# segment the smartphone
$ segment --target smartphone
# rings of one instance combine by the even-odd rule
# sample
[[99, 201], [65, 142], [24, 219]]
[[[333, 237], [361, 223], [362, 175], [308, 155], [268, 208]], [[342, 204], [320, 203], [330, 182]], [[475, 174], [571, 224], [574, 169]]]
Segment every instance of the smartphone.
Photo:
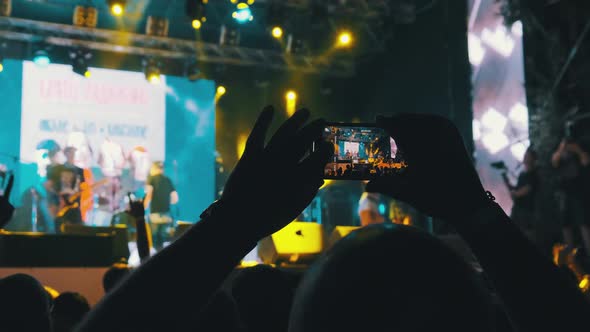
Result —
[[393, 138], [383, 129], [373, 124], [347, 123], [327, 123], [323, 130], [320, 140], [334, 144], [334, 153], [324, 170], [324, 179], [353, 180], [368, 180], [401, 172], [407, 167], [402, 154]]

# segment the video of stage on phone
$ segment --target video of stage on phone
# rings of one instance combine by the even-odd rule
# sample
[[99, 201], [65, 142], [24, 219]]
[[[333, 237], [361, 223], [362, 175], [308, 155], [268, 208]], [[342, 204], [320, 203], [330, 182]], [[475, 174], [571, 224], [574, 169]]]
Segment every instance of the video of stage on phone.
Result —
[[395, 173], [403, 169], [407, 166], [403, 159], [395, 141], [383, 130], [378, 128], [370, 127], [327, 126], [324, 130], [323, 139], [334, 145], [334, 153], [332, 161], [325, 166], [324, 173], [324, 178], [331, 179], [345, 179], [362, 180], [374, 178]]

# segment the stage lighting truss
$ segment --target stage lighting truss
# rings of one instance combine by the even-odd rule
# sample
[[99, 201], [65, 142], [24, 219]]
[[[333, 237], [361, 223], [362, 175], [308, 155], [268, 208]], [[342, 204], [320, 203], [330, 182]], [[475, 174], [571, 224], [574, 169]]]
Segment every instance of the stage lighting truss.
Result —
[[[210, 63], [230, 65], [256, 66], [281, 70], [286, 70], [310, 73], [316, 72], [334, 76], [351, 76], [354, 72], [354, 65], [351, 58], [343, 57], [330, 58], [305, 54], [287, 54], [281, 51], [249, 48], [232, 45], [220, 45], [216, 43], [210, 43], [166, 37], [149, 36], [141, 34], [101, 29], [88, 29], [69, 25], [45, 22], [9, 17], [0, 17], [0, 39], [33, 43], [43, 40], [46, 44], [57, 47], [72, 48], [82, 48], [90, 51], [109, 52], [176, 61], [185, 61], [193, 59], [201, 63]], [[127, 44], [120, 44], [123, 39]]]

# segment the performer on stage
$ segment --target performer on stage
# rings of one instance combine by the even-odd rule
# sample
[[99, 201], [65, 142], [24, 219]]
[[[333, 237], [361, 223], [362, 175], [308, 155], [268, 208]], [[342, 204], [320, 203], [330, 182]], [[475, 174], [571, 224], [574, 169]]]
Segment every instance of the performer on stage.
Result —
[[513, 200], [513, 205], [511, 213], [512, 220], [520, 227], [524, 230], [532, 231], [535, 225], [534, 224], [535, 199], [538, 187], [539, 180], [536, 167], [537, 156], [535, 151], [530, 146], [526, 151], [523, 160], [523, 170], [519, 175], [516, 185], [512, 185], [505, 176], [507, 185], [510, 189], [510, 194]]
[[121, 178], [126, 161], [125, 153], [122, 146], [118, 143], [113, 141], [108, 137], [106, 137], [100, 147], [98, 159], [98, 163], [104, 178], [108, 179], [108, 184], [104, 186], [99, 194], [99, 209], [100, 211], [94, 221], [94, 225], [104, 226], [108, 226], [114, 214], [122, 210], [122, 205], [125, 194], [122, 185]]
[[171, 216], [171, 205], [177, 204], [179, 199], [178, 195], [170, 179], [164, 173], [163, 162], [154, 162], [150, 171], [150, 177], [148, 178], [146, 188], [145, 207], [150, 209], [149, 221], [152, 232], [153, 244], [156, 250], [162, 249], [165, 241], [166, 241], [169, 227], [173, 226], [173, 220]]
[[[150, 172], [151, 164], [150, 156], [147, 150], [142, 146], [135, 146], [129, 154], [128, 160], [130, 168], [130, 173], [133, 177], [131, 187], [133, 192], [136, 192], [144, 188], [148, 177]], [[136, 195], [143, 196], [142, 193], [136, 193]]]
[[85, 185], [85, 181], [84, 170], [81, 168], [75, 165], [75, 158], [77, 150], [75, 147], [69, 146], [64, 149], [64, 154], [66, 158], [66, 162], [65, 162], [64, 166], [72, 170], [79, 181], [80, 183], [80, 188], [83, 189]]
[[60, 199], [59, 195], [61, 188], [61, 173], [65, 167], [64, 165], [59, 162], [59, 153], [61, 149], [48, 150], [49, 163], [46, 172], [46, 178], [44, 184], [44, 188], [46, 192], [45, 203], [50, 214], [51, 218], [55, 219], [60, 207]]
[[80, 177], [77, 169], [73, 167], [65, 166], [62, 170], [60, 174], [61, 179], [60, 184], [60, 193], [59, 191], [60, 206], [55, 219], [56, 229], [58, 233], [61, 231], [61, 225], [66, 223], [73, 224], [83, 224], [83, 222], [80, 207]]
[[580, 143], [569, 137], [565, 137], [562, 141], [552, 157], [552, 165], [559, 172], [561, 201], [560, 204], [562, 215], [564, 241], [572, 247], [575, 247], [574, 226], [580, 227], [582, 238], [587, 253], [590, 257], [590, 205], [587, 201], [590, 189], [588, 188], [590, 180], [590, 153], [583, 149]]

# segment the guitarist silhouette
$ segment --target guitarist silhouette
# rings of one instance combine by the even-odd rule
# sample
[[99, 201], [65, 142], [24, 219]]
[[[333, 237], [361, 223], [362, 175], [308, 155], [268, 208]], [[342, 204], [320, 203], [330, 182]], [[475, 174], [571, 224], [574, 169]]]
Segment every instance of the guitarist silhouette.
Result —
[[80, 177], [76, 175], [75, 169], [71, 167], [64, 167], [60, 174], [60, 190], [58, 194], [59, 198], [59, 208], [55, 220], [56, 226], [55, 228], [58, 233], [61, 232], [61, 225], [65, 223], [76, 224], [82, 224], [83, 222], [80, 208], [80, 199], [78, 194], [80, 189]]

